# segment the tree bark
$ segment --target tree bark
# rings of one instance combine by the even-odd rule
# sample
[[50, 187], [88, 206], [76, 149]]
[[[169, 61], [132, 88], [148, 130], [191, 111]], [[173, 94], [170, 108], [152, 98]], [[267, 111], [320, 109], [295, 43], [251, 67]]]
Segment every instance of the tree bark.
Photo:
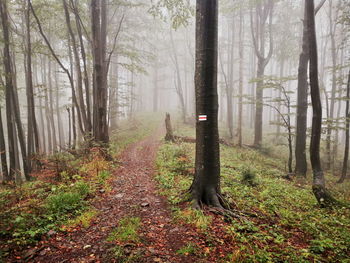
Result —
[[105, 62], [106, 40], [106, 5], [105, 1], [97, 0], [91, 0], [91, 13], [92, 25], [93, 47], [94, 69], [94, 74], [93, 97], [94, 102], [93, 107], [93, 121], [94, 119], [93, 127], [94, 137], [97, 142], [107, 143], [109, 139], [108, 136], [107, 113], [107, 78]]
[[[255, 102], [256, 100], [255, 115], [255, 125], [254, 144], [256, 147], [260, 147], [262, 142], [263, 120], [263, 82], [262, 78], [264, 75], [265, 68], [272, 56], [273, 49], [272, 30], [272, 21], [274, 2], [271, 0], [266, 0], [261, 3], [257, 3], [256, 12], [256, 33], [253, 29], [253, 24], [252, 11], [251, 14], [251, 23], [253, 42], [256, 55], [258, 59], [257, 74], [256, 95]], [[265, 56], [266, 26], [267, 17], [269, 20], [269, 36], [270, 40], [269, 51], [267, 56]]]
[[171, 123], [170, 114], [168, 113], [166, 113], [165, 123], [166, 129], [166, 133], [165, 140], [168, 141], [172, 141], [172, 142], [174, 141], [174, 137]]
[[26, 85], [27, 107], [27, 144], [28, 166], [28, 172], [30, 173], [34, 167], [35, 163], [33, 159], [33, 154], [40, 151], [38, 129], [36, 118], [35, 110], [34, 93], [32, 75], [32, 55], [31, 42], [30, 19], [30, 0], [26, 1], [24, 12], [25, 14], [25, 26], [26, 24], [25, 38], [24, 36], [26, 46], [25, 51], [25, 73]]
[[[306, 177], [307, 170], [306, 149], [306, 141], [307, 137], [306, 133], [307, 129], [307, 120], [308, 98], [308, 83], [307, 78], [309, 59], [308, 29], [307, 25], [308, 15], [306, 11], [306, 7], [307, 1], [305, 1], [304, 8], [303, 30], [302, 41], [302, 50], [299, 57], [298, 77], [297, 96], [297, 105], [296, 128], [295, 161], [295, 174], [298, 176]], [[326, 0], [322, 0], [319, 4], [315, 10], [315, 16], [322, 6]]]
[[349, 107], [350, 101], [350, 71], [349, 69], [347, 86], [346, 93], [346, 110], [345, 114], [346, 118], [345, 137], [345, 142], [344, 157], [343, 162], [342, 173], [341, 177], [338, 182], [339, 183], [343, 183], [347, 176], [348, 161], [349, 155], [349, 138], [350, 118], [350, 111]]
[[6, 147], [4, 133], [2, 117], [1, 106], [0, 108], [0, 151], [1, 165], [3, 180], [4, 180], [8, 179], [9, 175], [8, 171], [7, 156], [6, 151]]
[[0, 12], [2, 27], [2, 32], [4, 44], [3, 56], [3, 60], [5, 72], [5, 90], [6, 110], [7, 128], [8, 138], [9, 160], [10, 164], [8, 176], [3, 179], [6, 181], [14, 181], [14, 173], [16, 169], [16, 159], [14, 146], [15, 142], [14, 131], [14, 122], [12, 113], [12, 109], [13, 99], [12, 101], [14, 85], [13, 84], [13, 75], [11, 63], [10, 47], [9, 26], [7, 6], [7, 1], [0, 1]]
[[[196, 146], [195, 169], [195, 176], [191, 188], [192, 195], [196, 208], [203, 204], [222, 208], [220, 196], [220, 161], [219, 144], [218, 121], [218, 99], [217, 88], [218, 30], [218, 0], [197, 0], [196, 11], [196, 70], [195, 77], [196, 109], [197, 118], [196, 127]], [[207, 115], [207, 121], [199, 121], [198, 115]]]
[[244, 21], [243, 11], [241, 7], [240, 11], [239, 30], [239, 99], [238, 120], [238, 132], [237, 130], [238, 136], [238, 146], [242, 148], [243, 138], [242, 134], [243, 116], [243, 75], [244, 77], [243, 70], [244, 50], [244, 44], [243, 46], [244, 36], [244, 31], [243, 27]]
[[325, 184], [325, 180], [320, 159], [320, 146], [322, 123], [322, 106], [321, 102], [318, 78], [318, 65], [317, 44], [315, 28], [314, 3], [314, 0], [306, 0], [306, 10], [308, 18], [307, 21], [308, 30], [309, 50], [310, 60], [309, 73], [311, 93], [312, 105], [313, 112], [311, 137], [310, 152], [310, 156], [313, 172], [313, 187], [312, 185], [313, 192], [318, 202], [322, 207], [327, 206], [332, 206], [335, 200], [326, 189]]

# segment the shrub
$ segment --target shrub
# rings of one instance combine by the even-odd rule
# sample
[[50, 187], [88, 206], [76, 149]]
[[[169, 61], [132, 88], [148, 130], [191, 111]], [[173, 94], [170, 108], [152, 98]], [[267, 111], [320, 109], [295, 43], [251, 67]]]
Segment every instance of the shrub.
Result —
[[256, 171], [248, 167], [243, 169], [241, 173], [241, 181], [242, 183], [250, 186], [254, 186], [258, 185], [256, 175]]

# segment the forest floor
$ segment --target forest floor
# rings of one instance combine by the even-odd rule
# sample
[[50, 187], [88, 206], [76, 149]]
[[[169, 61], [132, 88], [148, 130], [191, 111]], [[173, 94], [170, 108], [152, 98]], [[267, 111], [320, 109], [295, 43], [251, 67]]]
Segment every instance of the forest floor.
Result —
[[[310, 180], [291, 182], [285, 179], [284, 162], [281, 149], [277, 149], [279, 158], [267, 149], [259, 152], [254, 149], [221, 146], [221, 186], [223, 194], [240, 218], [223, 217], [206, 208], [202, 211], [192, 209], [187, 193], [194, 175], [194, 143], [167, 143], [162, 139], [165, 132], [158, 117], [146, 121], [136, 120], [120, 127], [111, 140], [109, 151], [112, 160], [106, 160], [96, 148], [78, 157], [65, 153], [54, 157], [55, 162], [66, 164], [58, 176], [55, 169], [46, 168], [36, 175], [37, 180], [16, 187], [10, 186], [0, 187], [0, 241], [0, 262], [155, 262], [168, 263], [185, 262], [203, 263], [219, 262], [350, 262], [350, 212], [348, 208], [320, 209], [312, 194]], [[337, 199], [346, 202], [350, 202], [349, 182], [341, 185], [335, 183], [336, 177], [327, 175], [328, 186]], [[174, 122], [176, 135], [194, 137], [194, 128]]]
[[[155, 182], [153, 178], [155, 171], [154, 163], [161, 136], [165, 133], [161, 127], [155, 133], [148, 137], [127, 147], [121, 155], [119, 160], [120, 166], [113, 174], [113, 178], [110, 182], [111, 190], [96, 201], [93, 205], [98, 214], [91, 226], [84, 229], [77, 229], [69, 234], [63, 233], [55, 235], [49, 240], [34, 249], [41, 252], [31, 257], [31, 262], [120, 262], [130, 260], [141, 262], [196, 262], [195, 256], [177, 255], [176, 251], [182, 248], [190, 241], [198, 241], [200, 237], [193, 227], [183, 225], [179, 226], [172, 223], [171, 213], [164, 197], [157, 195]], [[127, 228], [126, 233], [117, 232], [122, 220]], [[133, 236], [133, 230], [137, 230], [137, 236]], [[132, 226], [127, 223], [133, 222]]]
[[202, 235], [197, 233], [196, 228], [188, 224], [180, 225], [173, 221], [170, 208], [165, 197], [157, 194], [157, 187], [154, 179], [155, 171], [155, 160], [158, 148], [165, 130], [161, 127], [150, 136], [128, 146], [121, 154], [118, 161], [119, 165], [114, 172], [108, 182], [110, 188], [107, 193], [102, 193], [92, 204], [95, 216], [87, 227], [78, 226], [63, 232], [52, 231], [50, 238], [46, 238], [33, 247], [10, 256], [9, 262], [133, 262], [199, 262], [199, 258], [195, 254], [180, 251], [192, 242], [201, 244]]

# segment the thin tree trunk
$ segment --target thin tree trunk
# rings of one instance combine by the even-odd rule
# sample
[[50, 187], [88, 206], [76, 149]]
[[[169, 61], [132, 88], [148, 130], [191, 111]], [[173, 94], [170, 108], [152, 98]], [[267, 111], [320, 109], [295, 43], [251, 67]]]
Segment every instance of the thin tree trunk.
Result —
[[317, 45], [315, 29], [314, 2], [313, 0], [306, 0], [306, 10], [308, 18], [307, 22], [308, 28], [309, 51], [310, 59], [310, 66], [309, 68], [312, 105], [313, 111], [312, 126], [310, 150], [310, 156], [313, 172], [313, 192], [317, 200], [321, 206], [332, 206], [335, 200], [334, 199], [325, 188], [325, 180], [320, 159], [320, 146], [322, 123], [322, 107], [318, 79], [318, 64]]
[[0, 108], [0, 149], [1, 165], [3, 180], [7, 180], [9, 176], [8, 169], [7, 159], [6, 148], [4, 133], [2, 117], [1, 106]]
[[57, 150], [57, 142], [56, 129], [54, 119], [54, 115], [53, 106], [54, 104], [53, 95], [52, 74], [52, 67], [51, 62], [49, 57], [48, 62], [48, 78], [49, 76], [48, 83], [48, 87], [49, 105], [48, 111], [50, 123], [52, 134], [52, 143], [53, 151], [56, 152]]
[[32, 74], [32, 57], [31, 42], [30, 19], [30, 11], [29, 0], [27, 0], [25, 5], [25, 11], [24, 9], [25, 17], [25, 24], [26, 26], [25, 37], [24, 37], [26, 45], [25, 56], [25, 71], [26, 85], [27, 107], [27, 144], [28, 166], [28, 172], [30, 173], [34, 167], [35, 163], [33, 160], [33, 154], [39, 151], [39, 139], [38, 130], [35, 112], [35, 107]]
[[65, 13], [66, 24], [67, 26], [70, 37], [70, 42], [72, 45], [72, 49], [74, 57], [74, 64], [75, 66], [76, 80], [77, 96], [79, 107], [84, 125], [84, 129], [88, 131], [89, 125], [88, 125], [86, 109], [84, 101], [83, 91], [82, 86], [83, 85], [82, 72], [80, 64], [80, 59], [78, 51], [78, 46], [76, 42], [75, 35], [72, 29], [68, 7], [67, 2], [66, 0], [62, 0]]
[[[272, 29], [272, 22], [273, 10], [274, 2], [271, 0], [267, 0], [262, 3], [258, 2], [256, 9], [256, 32], [254, 32], [253, 27], [253, 17], [251, 11], [251, 24], [253, 41], [256, 55], [258, 59], [257, 76], [258, 80], [256, 86], [256, 95], [255, 102], [256, 100], [255, 117], [255, 126], [254, 145], [260, 148], [262, 140], [263, 120], [263, 87], [264, 83], [262, 79], [264, 75], [265, 68], [271, 58], [273, 50]], [[269, 18], [269, 36], [270, 40], [269, 53], [265, 58], [266, 25], [267, 18]]]
[[183, 122], [186, 123], [186, 115], [187, 113], [183, 90], [182, 85], [181, 77], [180, 72], [180, 68], [179, 66], [177, 53], [173, 37], [172, 30], [171, 28], [170, 30], [171, 44], [172, 46], [174, 58], [175, 69], [176, 77], [175, 84], [176, 92], [178, 95], [180, 101], [182, 117]]
[[345, 146], [343, 163], [342, 172], [341, 178], [339, 179], [338, 183], [343, 183], [347, 176], [348, 161], [349, 155], [349, 138], [350, 118], [350, 111], [349, 107], [350, 101], [350, 71], [349, 69], [347, 86], [346, 93], [346, 113], [345, 111], [346, 121], [345, 140]]
[[244, 75], [243, 70], [244, 50], [244, 43], [243, 45], [244, 37], [244, 27], [243, 29], [244, 20], [243, 11], [241, 7], [240, 11], [239, 30], [239, 100], [238, 121], [238, 147], [242, 147], [243, 140], [242, 135], [243, 112], [243, 77]]

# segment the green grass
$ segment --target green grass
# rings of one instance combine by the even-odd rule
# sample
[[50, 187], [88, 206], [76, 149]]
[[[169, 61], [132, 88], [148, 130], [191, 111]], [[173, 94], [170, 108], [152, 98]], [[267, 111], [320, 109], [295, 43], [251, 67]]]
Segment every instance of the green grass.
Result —
[[110, 241], [129, 242], [136, 243], [140, 240], [139, 238], [138, 231], [140, 227], [141, 223], [141, 219], [138, 217], [126, 217], [120, 220], [117, 228], [111, 232], [106, 241]]
[[180, 255], [184, 255], [188, 256], [186, 255], [196, 254], [198, 251], [198, 246], [197, 248], [196, 244], [189, 242], [191, 243], [189, 243], [175, 252]]
[[[304, 182], [290, 182], [282, 178], [286, 175], [284, 159], [279, 159], [251, 149], [243, 149], [232, 147], [221, 146], [221, 185], [222, 191], [227, 200], [239, 210], [254, 213], [258, 217], [249, 217], [242, 221], [233, 221], [228, 228], [222, 230], [234, 239], [232, 254], [228, 255], [227, 261], [234, 259], [239, 262], [349, 262], [350, 248], [350, 212], [348, 208], [323, 209], [319, 207], [311, 190], [311, 180], [309, 179]], [[194, 144], [170, 144], [166, 143], [160, 148], [157, 159], [158, 174], [157, 178], [160, 188], [160, 192], [166, 196], [173, 205], [174, 214], [186, 222], [195, 224], [196, 218], [188, 215], [187, 209], [183, 210], [176, 205], [185, 200], [184, 194], [191, 184], [194, 164]], [[327, 184], [334, 197], [343, 202], [350, 202], [350, 182], [340, 185], [335, 183], [337, 178], [327, 174]], [[190, 128], [186, 127], [182, 133], [186, 135], [190, 134]], [[211, 221], [204, 224], [208, 230]]]
[[[26, 182], [21, 185], [0, 185], [0, 248], [10, 246], [23, 247], [34, 244], [50, 230], [64, 231], [68, 228], [80, 225], [87, 228], [98, 212], [91, 208], [90, 203], [101, 188], [108, 193], [110, 186], [109, 181], [113, 176], [112, 172], [118, 162], [108, 160], [95, 148], [91, 150], [83, 148], [83, 143], [77, 152], [83, 154], [78, 157], [66, 152], [58, 153], [47, 158], [61, 167], [58, 175], [55, 170], [46, 170], [41, 172], [35, 181]], [[109, 151], [116, 161], [121, 151], [130, 144], [150, 135], [160, 123], [162, 116], [151, 114], [136, 116], [133, 121], [120, 121], [118, 130], [114, 130], [109, 147]], [[1, 251], [0, 256], [5, 258], [11, 251]]]

